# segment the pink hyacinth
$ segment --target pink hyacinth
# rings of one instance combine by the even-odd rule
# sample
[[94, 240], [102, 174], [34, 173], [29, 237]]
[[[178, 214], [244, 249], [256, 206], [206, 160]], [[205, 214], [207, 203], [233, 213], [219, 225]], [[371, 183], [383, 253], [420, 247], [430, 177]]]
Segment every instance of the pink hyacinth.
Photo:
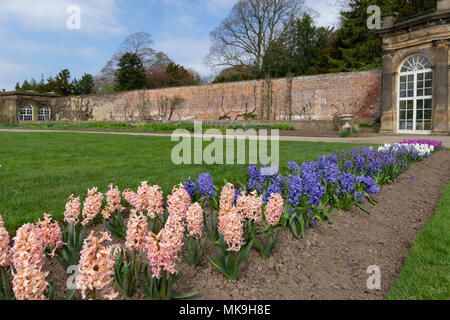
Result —
[[14, 293], [16, 300], [46, 300], [45, 292], [49, 284], [46, 279], [48, 272], [42, 272], [40, 269], [26, 268], [24, 269], [20, 269], [14, 276], [12, 283]]
[[127, 227], [126, 246], [129, 250], [134, 251], [139, 251], [144, 249], [146, 244], [146, 237], [148, 230], [148, 225], [147, 218], [142, 213], [138, 216], [135, 210], [133, 210], [129, 218]]
[[252, 220], [256, 223], [260, 223], [262, 218], [262, 210], [263, 202], [262, 197], [258, 197], [256, 191], [254, 191], [249, 195], [243, 194], [238, 197], [236, 205], [240, 213], [246, 218]]
[[269, 225], [273, 225], [277, 224], [280, 220], [283, 211], [284, 205], [284, 200], [280, 194], [276, 193], [277, 194], [271, 194], [269, 201], [266, 207], [265, 216], [266, 220]]
[[172, 191], [172, 194], [167, 197], [167, 209], [170, 216], [175, 217], [180, 220], [180, 221], [184, 226], [186, 218], [186, 213], [191, 203], [191, 199], [188, 192], [187, 192], [182, 184], [178, 185], [180, 186], [175, 186]]
[[46, 247], [49, 246], [54, 249], [52, 256], [54, 256], [54, 251], [59, 248], [63, 245], [62, 238], [62, 232], [58, 222], [54, 221], [52, 224], [51, 219], [51, 215], [44, 212], [44, 221], [39, 220], [36, 224], [40, 231], [41, 239]]
[[121, 212], [125, 209], [121, 204], [121, 194], [117, 186], [113, 188], [113, 184], [109, 184], [109, 189], [106, 193], [107, 203], [107, 205], [111, 213], [116, 211]]
[[152, 268], [153, 276], [159, 278], [160, 276], [160, 272], [164, 270], [172, 274], [178, 273], [175, 267], [178, 257], [178, 252], [182, 249], [186, 223], [186, 213], [192, 200], [182, 184], [181, 185], [173, 187], [172, 194], [167, 197], [167, 205], [169, 216], [164, 227], [158, 235], [156, 235], [150, 232], [147, 238], [147, 255]]
[[102, 204], [103, 200], [103, 194], [99, 192], [97, 192], [97, 187], [95, 187], [91, 189], [88, 189], [88, 196], [85, 200], [84, 202], [82, 214], [83, 218], [82, 225], [86, 225], [87, 224], [95, 218], [101, 211]]
[[136, 208], [137, 206], [138, 197], [136, 193], [133, 191], [129, 189], [127, 189], [123, 191], [122, 194], [124, 198], [132, 207]]
[[242, 248], [240, 247], [245, 244], [243, 237], [243, 219], [242, 215], [238, 213], [238, 208], [233, 206], [228, 206], [225, 203], [225, 207], [221, 207], [221, 214], [219, 215], [218, 230], [223, 236], [225, 241], [228, 246], [228, 251], [238, 251]]
[[[91, 231], [90, 235], [84, 240], [83, 247], [81, 251], [81, 255], [78, 267], [80, 272], [77, 278], [78, 288], [81, 289], [82, 298], [86, 300], [86, 294], [88, 290], [92, 291], [94, 290], [98, 291], [108, 286], [113, 279], [114, 270], [113, 269], [115, 263], [114, 258], [111, 252], [111, 248], [103, 246], [103, 243], [108, 240], [111, 241], [111, 236], [107, 233], [102, 233], [102, 237], [100, 238], [94, 236], [94, 231]], [[109, 295], [104, 296], [105, 299], [109, 299], [115, 295], [112, 290]]]
[[196, 202], [189, 207], [186, 214], [187, 228], [188, 228], [189, 236], [195, 238], [200, 238], [202, 234], [203, 230], [203, 210], [200, 205], [200, 204]]
[[235, 198], [235, 190], [234, 186], [230, 183], [229, 183], [223, 187], [221, 192], [220, 199], [220, 208], [224, 207], [228, 207], [232, 206], [232, 204]]
[[0, 267], [5, 267], [10, 265], [12, 261], [11, 256], [11, 250], [9, 245], [10, 241], [10, 237], [8, 232], [4, 226], [3, 220], [1, 214], [0, 216]]
[[65, 204], [64, 221], [67, 223], [72, 223], [73, 225], [77, 225], [79, 221], [79, 217], [81, 212], [81, 208], [80, 197], [74, 198], [74, 197], [73, 193], [68, 199], [70, 200]]
[[160, 278], [160, 272], [164, 270], [172, 274], [179, 272], [175, 268], [178, 257], [178, 252], [182, 249], [185, 227], [177, 213], [169, 215], [169, 216], [164, 227], [157, 236], [151, 232], [147, 238], [147, 255], [152, 269], [153, 277]]
[[147, 181], [141, 182], [141, 187], [138, 187], [137, 194], [137, 199], [135, 205], [136, 209], [142, 212], [146, 212], [150, 218], [154, 219], [157, 216], [163, 214], [163, 193], [158, 185], [149, 186]]
[[41, 237], [40, 231], [34, 224], [25, 224], [18, 229], [13, 240], [14, 244], [12, 249], [13, 255], [13, 262], [14, 266], [17, 271], [24, 269], [35, 269], [40, 270], [44, 264], [45, 258], [44, 250], [45, 250], [44, 244]]
[[45, 300], [44, 293], [48, 286], [48, 283], [45, 279], [49, 273], [41, 271], [45, 261], [44, 248], [44, 244], [42, 240], [40, 230], [35, 225], [29, 224], [25, 224], [17, 230], [12, 250], [13, 254], [13, 263], [15, 270], [13, 273], [13, 290], [17, 300]]

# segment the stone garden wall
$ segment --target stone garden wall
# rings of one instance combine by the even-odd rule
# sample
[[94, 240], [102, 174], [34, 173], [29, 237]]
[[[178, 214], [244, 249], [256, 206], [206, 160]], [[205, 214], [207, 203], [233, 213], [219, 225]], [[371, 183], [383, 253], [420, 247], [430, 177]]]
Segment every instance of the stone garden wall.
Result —
[[152, 90], [139, 90], [112, 94], [59, 98], [53, 113], [55, 120], [82, 121], [136, 121], [155, 120], [160, 121], [221, 120], [333, 120], [336, 116], [350, 113], [356, 116], [359, 123], [371, 123], [381, 114], [382, 72], [374, 69], [373, 71], [355, 72], [266, 80], [249, 81]]

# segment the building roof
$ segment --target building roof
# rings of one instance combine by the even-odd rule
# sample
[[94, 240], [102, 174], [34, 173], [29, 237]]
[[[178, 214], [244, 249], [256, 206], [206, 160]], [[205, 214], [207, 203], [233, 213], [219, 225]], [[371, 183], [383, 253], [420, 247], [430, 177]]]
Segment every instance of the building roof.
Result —
[[50, 97], [56, 97], [60, 96], [58, 95], [53, 92], [41, 93], [30, 90], [26, 90], [28, 91], [5, 91], [1, 92], [0, 90], [0, 97], [5, 96], [31, 96]]
[[403, 20], [399, 21], [395, 21], [395, 17], [396, 13], [391, 13], [383, 15], [384, 21], [386, 21], [386, 17], [390, 16], [394, 24], [390, 24], [383, 22], [382, 28], [376, 31], [379, 34], [384, 34], [404, 29], [407, 29], [413, 26], [416, 26], [433, 22], [441, 24], [448, 24], [450, 19], [450, 10], [443, 10], [441, 11], [434, 11], [422, 14]]

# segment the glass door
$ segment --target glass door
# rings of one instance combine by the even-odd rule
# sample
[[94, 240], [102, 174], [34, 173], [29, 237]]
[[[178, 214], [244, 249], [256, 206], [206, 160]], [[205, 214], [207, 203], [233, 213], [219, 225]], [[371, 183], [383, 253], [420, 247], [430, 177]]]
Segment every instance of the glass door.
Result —
[[422, 55], [414, 55], [406, 60], [403, 65], [400, 72], [399, 81], [398, 128], [398, 132], [413, 133], [431, 133], [432, 127], [432, 78], [433, 74], [431, 68], [431, 61], [426, 57]]

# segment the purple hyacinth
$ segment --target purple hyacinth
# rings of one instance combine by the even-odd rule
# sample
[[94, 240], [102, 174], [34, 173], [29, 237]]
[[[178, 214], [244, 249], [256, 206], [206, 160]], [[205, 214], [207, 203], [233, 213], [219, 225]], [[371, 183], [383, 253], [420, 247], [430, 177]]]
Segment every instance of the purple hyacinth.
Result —
[[355, 178], [354, 174], [348, 173], [344, 173], [338, 178], [339, 182], [339, 186], [337, 192], [339, 194], [345, 194], [353, 192], [355, 189]]
[[365, 199], [365, 195], [364, 197], [363, 194], [360, 192], [359, 191], [355, 191], [354, 198], [354, 200], [356, 200], [360, 198], [362, 195], [362, 198], [357, 202], [360, 204], [364, 203]]
[[190, 177], [189, 176], [188, 180], [183, 183], [184, 186], [186, 191], [188, 192], [191, 197], [194, 197], [196, 194], [197, 187], [194, 181], [191, 181], [192, 178]]
[[351, 172], [353, 164], [354, 163], [350, 160], [346, 160], [344, 164], [344, 171], [347, 172]]
[[275, 176], [277, 177], [271, 179], [270, 183], [263, 195], [263, 201], [267, 203], [270, 199], [271, 194], [277, 193], [282, 194], [282, 193], [284, 189], [283, 178], [282, 176]]
[[321, 175], [324, 181], [324, 183], [328, 184], [329, 183], [336, 183], [338, 177], [341, 173], [341, 172], [337, 164], [333, 163], [331, 163], [321, 171]]
[[300, 167], [296, 162], [292, 161], [291, 161], [289, 162], [288, 163], [288, 167], [296, 174], [298, 174], [300, 169]]
[[216, 192], [214, 187], [214, 183], [209, 173], [210, 172], [208, 172], [201, 174], [197, 179], [197, 187], [199, 191], [202, 196], [212, 197], [216, 197]]
[[356, 179], [357, 183], [364, 183], [365, 187], [365, 192], [368, 194], [378, 194], [379, 192], [380, 191], [378, 186], [373, 178], [368, 176], [358, 176]]
[[288, 195], [287, 202], [293, 205], [298, 205], [302, 196], [303, 192], [303, 182], [301, 178], [297, 176], [292, 176], [287, 177], [286, 180], [289, 190]]

